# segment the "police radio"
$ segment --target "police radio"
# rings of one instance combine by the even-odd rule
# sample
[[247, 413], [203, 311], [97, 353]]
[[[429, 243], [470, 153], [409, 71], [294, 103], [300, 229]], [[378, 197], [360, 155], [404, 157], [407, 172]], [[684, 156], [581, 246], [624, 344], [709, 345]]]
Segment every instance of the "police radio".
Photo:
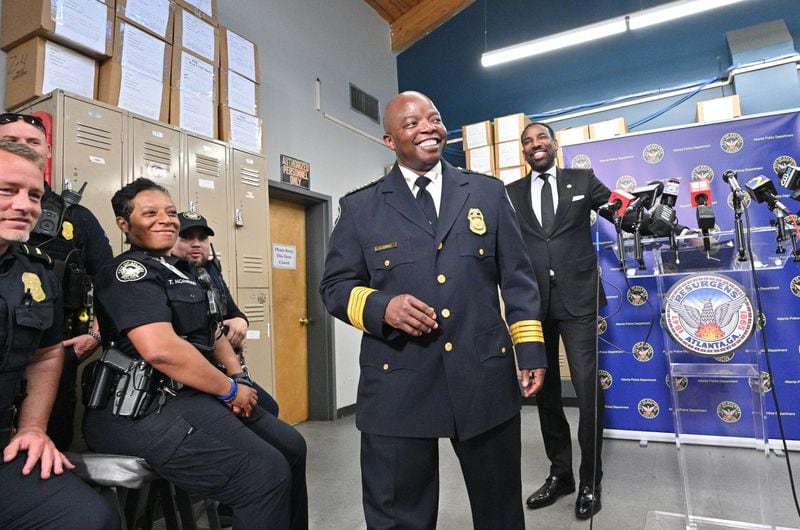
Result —
[[79, 204], [82, 198], [82, 195], [88, 183], [85, 181], [80, 190], [76, 192], [71, 189], [65, 188], [60, 196], [65, 205], [63, 208], [51, 201], [45, 200], [42, 205], [42, 210], [36, 225], [33, 230], [34, 233], [53, 238], [57, 236], [61, 226], [64, 212], [67, 208]]

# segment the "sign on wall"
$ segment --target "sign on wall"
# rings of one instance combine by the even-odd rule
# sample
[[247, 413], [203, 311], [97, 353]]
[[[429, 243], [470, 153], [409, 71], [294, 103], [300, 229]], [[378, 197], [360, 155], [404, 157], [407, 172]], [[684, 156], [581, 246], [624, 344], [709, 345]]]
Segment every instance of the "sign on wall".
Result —
[[290, 184], [308, 189], [310, 189], [310, 163], [296, 159], [287, 155], [280, 154], [281, 166], [281, 182]]

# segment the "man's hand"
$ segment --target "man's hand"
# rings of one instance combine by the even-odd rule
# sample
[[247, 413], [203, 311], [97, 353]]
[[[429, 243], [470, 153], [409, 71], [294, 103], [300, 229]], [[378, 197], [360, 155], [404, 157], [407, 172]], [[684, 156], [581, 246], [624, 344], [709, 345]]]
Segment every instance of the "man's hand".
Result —
[[30, 428], [18, 431], [3, 451], [3, 461], [7, 463], [15, 459], [20, 452], [27, 452], [27, 459], [21, 473], [26, 476], [30, 474], [37, 462], [41, 460], [41, 479], [49, 479], [52, 473], [59, 475], [63, 473], [65, 469], [74, 469], [74, 465], [58, 450], [43, 430]]
[[391, 299], [387, 305], [384, 316], [384, 321], [390, 326], [413, 336], [418, 336], [429, 333], [434, 329], [438, 328], [437, 317], [434, 309], [413, 296], [408, 294], [398, 295]]
[[76, 357], [80, 360], [93, 352], [100, 344], [95, 338], [88, 334], [83, 334], [64, 341], [63, 343], [64, 349], [72, 347], [75, 353]]
[[240, 317], [236, 317], [222, 321], [224, 325], [228, 327], [228, 332], [226, 336], [235, 350], [241, 349], [244, 345], [245, 340], [248, 327], [248, 324], [246, 320]]
[[521, 385], [523, 398], [533, 396], [539, 392], [543, 385], [546, 369], [542, 368], [535, 369], [521, 369]]
[[254, 407], [256, 406], [258, 398], [255, 389], [245, 385], [238, 385], [238, 389], [234, 400], [228, 404], [229, 407], [235, 415], [247, 417], [251, 414]]

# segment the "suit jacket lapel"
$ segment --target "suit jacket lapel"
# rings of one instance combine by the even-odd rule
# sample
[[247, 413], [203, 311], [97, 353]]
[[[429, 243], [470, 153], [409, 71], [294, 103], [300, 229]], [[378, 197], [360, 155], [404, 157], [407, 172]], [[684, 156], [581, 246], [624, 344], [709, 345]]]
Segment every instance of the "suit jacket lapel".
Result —
[[435, 235], [431, 225], [424, 216], [423, 212], [417, 204], [396, 162], [391, 172], [385, 178], [381, 190], [385, 198], [386, 204], [392, 207], [409, 220], [432, 235]]
[[532, 182], [531, 172], [527, 176], [520, 180], [518, 185], [507, 188], [509, 194], [515, 198], [514, 204], [518, 206], [525, 223], [523, 223], [539, 234], [544, 235], [540, 222], [533, 211], [531, 190]]
[[567, 217], [572, 204], [575, 188], [572, 175], [559, 168], [556, 169], [558, 192], [558, 206], [556, 212], [553, 232], [555, 232], [559, 226], [563, 226], [563, 222]]
[[442, 163], [442, 193], [437, 228], [436, 233], [437, 239], [442, 240], [450, 230], [454, 224], [466, 201], [469, 196], [469, 191], [468, 181], [462, 173], [443, 160]]

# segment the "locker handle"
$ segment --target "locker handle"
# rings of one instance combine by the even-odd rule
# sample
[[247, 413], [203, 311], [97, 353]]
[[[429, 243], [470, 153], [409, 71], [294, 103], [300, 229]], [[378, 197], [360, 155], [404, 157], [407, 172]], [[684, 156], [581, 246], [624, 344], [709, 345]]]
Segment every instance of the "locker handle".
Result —
[[234, 226], [237, 227], [243, 227], [244, 225], [242, 210], [241, 208], [236, 208], [234, 214]]
[[300, 325], [303, 326], [307, 326], [309, 325], [311, 321], [306, 317], [301, 317], [299, 320]]

